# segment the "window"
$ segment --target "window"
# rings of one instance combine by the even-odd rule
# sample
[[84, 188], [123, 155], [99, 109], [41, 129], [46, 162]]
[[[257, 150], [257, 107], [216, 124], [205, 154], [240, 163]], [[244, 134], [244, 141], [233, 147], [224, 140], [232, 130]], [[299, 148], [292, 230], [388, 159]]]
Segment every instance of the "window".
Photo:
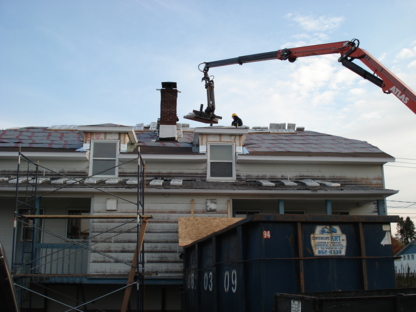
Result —
[[[70, 218], [68, 219], [67, 230], [67, 238], [72, 239], [80, 239], [85, 240], [89, 238], [90, 219], [80, 219]], [[90, 213], [89, 210], [70, 209], [72, 210], [68, 210], [68, 215], [87, 215]]]
[[208, 165], [208, 172], [207, 174], [208, 178], [216, 180], [223, 179], [235, 179], [234, 159], [235, 155], [234, 150], [234, 145], [230, 144], [224, 144], [216, 143], [214, 144], [209, 144]]
[[117, 157], [118, 153], [118, 141], [93, 141], [91, 154], [91, 158], [90, 175], [105, 176], [118, 176], [118, 167], [117, 169], [118, 161]]
[[[32, 241], [33, 234], [35, 230], [37, 230], [35, 227], [34, 221], [37, 220], [29, 219], [23, 219], [22, 217], [21, 236], [21, 241]], [[35, 214], [34, 212], [29, 209], [20, 209], [19, 208], [18, 213], [24, 215], [31, 214]], [[41, 236], [42, 232], [38, 230], [37, 242], [41, 242]], [[41, 228], [43, 223], [43, 219], [37, 219], [38, 221], [38, 227]], [[43, 215], [43, 209], [40, 210], [40, 215]]]
[[413, 261], [414, 259], [414, 255], [412, 253], [411, 258]]

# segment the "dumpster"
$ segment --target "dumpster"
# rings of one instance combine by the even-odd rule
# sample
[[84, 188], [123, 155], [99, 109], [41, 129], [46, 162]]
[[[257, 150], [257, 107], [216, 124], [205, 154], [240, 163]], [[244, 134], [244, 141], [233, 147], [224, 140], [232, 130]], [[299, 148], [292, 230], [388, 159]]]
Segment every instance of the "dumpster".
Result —
[[318, 293], [313, 293], [305, 295], [287, 294], [275, 294], [274, 312], [279, 312], [368, 312], [408, 312], [416, 310], [416, 288], [408, 288], [404, 289], [373, 290], [363, 291]]
[[274, 294], [279, 293], [303, 294], [319, 292], [373, 290], [395, 288], [394, 256], [392, 252], [390, 223], [399, 221], [399, 216], [353, 216], [254, 214], [248, 218], [184, 247], [184, 311], [272, 311]]

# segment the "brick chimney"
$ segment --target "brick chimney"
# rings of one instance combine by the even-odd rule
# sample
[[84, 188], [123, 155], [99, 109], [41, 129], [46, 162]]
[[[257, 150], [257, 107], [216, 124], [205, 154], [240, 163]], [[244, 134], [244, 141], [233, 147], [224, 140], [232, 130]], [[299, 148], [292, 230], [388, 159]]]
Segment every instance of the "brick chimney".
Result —
[[177, 119], [177, 94], [178, 96], [177, 83], [175, 82], [162, 82], [161, 97], [160, 113], [159, 130], [159, 140], [177, 140], [177, 129], [176, 125]]

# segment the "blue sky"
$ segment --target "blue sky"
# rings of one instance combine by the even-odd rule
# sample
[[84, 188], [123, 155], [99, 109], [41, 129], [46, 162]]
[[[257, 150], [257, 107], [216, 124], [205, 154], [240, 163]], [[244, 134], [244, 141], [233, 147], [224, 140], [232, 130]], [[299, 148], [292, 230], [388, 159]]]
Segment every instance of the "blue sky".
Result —
[[[190, 122], [181, 118], [206, 101], [205, 90], [197, 66], [202, 62], [307, 45], [342, 41], [358, 38], [361, 43], [360, 47], [368, 51], [416, 91], [416, 1], [260, 1], [134, 1], [80, 0], [64, 1], [0, 1], [0, 129], [9, 127], [95, 124], [108, 122], [129, 125], [154, 122], [159, 116], [160, 95], [158, 91], [161, 81], [177, 81], [179, 90], [178, 107], [180, 122]], [[338, 55], [300, 58], [295, 62], [269, 61], [210, 69], [210, 74], [215, 76], [216, 114], [224, 117], [221, 125], [229, 125], [232, 113], [237, 112], [247, 126], [264, 126], [278, 122], [291, 122], [311, 130], [367, 141], [397, 158], [397, 163], [385, 166], [387, 187], [401, 191], [390, 199], [411, 203], [389, 202], [390, 212], [416, 217], [416, 204], [404, 209], [393, 208], [408, 206], [416, 201], [416, 115], [392, 95], [384, 95], [380, 89], [341, 66], [337, 61]], [[204, 126], [191, 121], [192, 126]]]

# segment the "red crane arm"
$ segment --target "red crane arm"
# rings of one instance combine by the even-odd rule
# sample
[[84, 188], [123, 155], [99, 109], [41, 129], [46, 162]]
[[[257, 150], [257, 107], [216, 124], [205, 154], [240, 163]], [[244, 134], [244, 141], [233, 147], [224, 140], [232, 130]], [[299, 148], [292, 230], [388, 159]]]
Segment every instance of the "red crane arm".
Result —
[[381, 87], [384, 93], [388, 94], [392, 93], [400, 100], [410, 109], [416, 114], [416, 93], [395, 75], [376, 59], [370, 54], [366, 51], [358, 48], [356, 52], [351, 54], [358, 54], [361, 56], [357, 58], [373, 71], [375, 75], [379, 76], [383, 81], [383, 85]]
[[[410, 109], [416, 114], [416, 93], [370, 54], [366, 51], [359, 48], [359, 42], [356, 38], [350, 41], [344, 41], [332, 43], [285, 49], [264, 53], [242, 56], [234, 58], [211, 62], [204, 62], [205, 66], [203, 70], [205, 80], [209, 79], [207, 75], [209, 68], [237, 64], [241, 65], [245, 63], [277, 59], [293, 62], [299, 57], [304, 57], [308, 56], [332, 54], [337, 53], [342, 54], [338, 60], [344, 66], [380, 87], [384, 93], [388, 94], [392, 93]], [[366, 65], [372, 72], [371, 73], [354, 63], [354, 59], [358, 59]]]

